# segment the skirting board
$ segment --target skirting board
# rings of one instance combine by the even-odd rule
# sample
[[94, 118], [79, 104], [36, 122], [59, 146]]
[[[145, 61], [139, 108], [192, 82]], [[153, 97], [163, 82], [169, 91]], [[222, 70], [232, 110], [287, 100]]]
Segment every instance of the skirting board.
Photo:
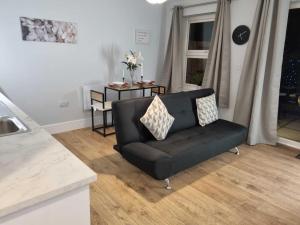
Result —
[[[42, 128], [43, 128], [49, 132], [51, 134], [55, 134], [69, 131], [79, 129], [90, 127], [91, 127], [91, 118], [85, 118], [83, 119], [76, 120], [70, 121], [68, 121], [60, 123], [50, 124], [42, 126]], [[97, 116], [94, 120], [99, 121], [101, 118]]]
[[88, 119], [82, 119], [70, 121], [59, 123], [52, 124], [41, 126], [51, 134], [53, 134], [65, 132], [78, 129], [89, 127], [91, 126], [91, 120], [90, 118]]
[[279, 137], [278, 139], [278, 143], [284, 145], [288, 146], [293, 148], [300, 149], [300, 143], [295, 141], [290, 140], [285, 138]]

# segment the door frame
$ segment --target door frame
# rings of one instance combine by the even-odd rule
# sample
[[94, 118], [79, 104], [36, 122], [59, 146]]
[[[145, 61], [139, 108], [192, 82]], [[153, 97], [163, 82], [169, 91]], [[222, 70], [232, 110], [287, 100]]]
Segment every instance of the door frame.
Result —
[[300, 142], [294, 141], [286, 138], [280, 137], [278, 137], [278, 143], [283, 145], [298, 149], [300, 149]]
[[294, 1], [290, 3], [290, 9], [293, 9], [300, 8], [300, 0], [296, 1]]
[[[288, 146], [293, 148], [300, 149], [300, 142], [295, 141], [285, 138], [278, 136], [278, 141], [276, 141], [280, 144]], [[300, 0], [292, 2], [290, 4], [290, 9], [293, 9], [300, 8]]]

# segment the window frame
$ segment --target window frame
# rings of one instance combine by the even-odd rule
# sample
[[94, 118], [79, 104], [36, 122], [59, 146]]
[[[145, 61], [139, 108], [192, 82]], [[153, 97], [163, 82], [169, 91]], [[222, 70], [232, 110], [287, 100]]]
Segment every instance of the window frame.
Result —
[[292, 9], [299, 9], [300, 7], [300, 2], [299, 1], [295, 1], [290, 3], [290, 9], [289, 7], [290, 11]]
[[189, 90], [201, 89], [203, 87], [198, 85], [187, 83], [186, 82], [186, 76], [187, 64], [188, 58], [207, 59], [208, 58], [209, 50], [190, 50], [188, 49], [189, 43], [190, 29], [190, 25], [194, 23], [213, 22], [215, 22], [215, 16], [214, 12], [209, 14], [193, 16], [189, 16], [187, 19], [185, 33], [184, 55], [183, 72], [183, 84], [184, 90], [188, 91]]

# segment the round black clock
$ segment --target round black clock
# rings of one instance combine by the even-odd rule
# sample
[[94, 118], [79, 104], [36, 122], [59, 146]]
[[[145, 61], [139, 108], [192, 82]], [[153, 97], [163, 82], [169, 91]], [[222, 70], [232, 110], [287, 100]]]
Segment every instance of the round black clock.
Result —
[[242, 45], [246, 43], [249, 39], [250, 35], [250, 29], [245, 25], [241, 25], [237, 27], [236, 27], [234, 31], [233, 30], [232, 38], [235, 44], [236, 43], [238, 45]]

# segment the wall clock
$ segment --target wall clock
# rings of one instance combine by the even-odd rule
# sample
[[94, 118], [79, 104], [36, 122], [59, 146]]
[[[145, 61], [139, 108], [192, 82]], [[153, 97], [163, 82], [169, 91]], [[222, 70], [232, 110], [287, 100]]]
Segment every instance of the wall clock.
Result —
[[249, 39], [250, 35], [250, 29], [245, 25], [241, 25], [237, 27], [236, 27], [234, 31], [233, 30], [232, 38], [235, 44], [236, 43], [238, 45], [242, 45], [246, 43]]

